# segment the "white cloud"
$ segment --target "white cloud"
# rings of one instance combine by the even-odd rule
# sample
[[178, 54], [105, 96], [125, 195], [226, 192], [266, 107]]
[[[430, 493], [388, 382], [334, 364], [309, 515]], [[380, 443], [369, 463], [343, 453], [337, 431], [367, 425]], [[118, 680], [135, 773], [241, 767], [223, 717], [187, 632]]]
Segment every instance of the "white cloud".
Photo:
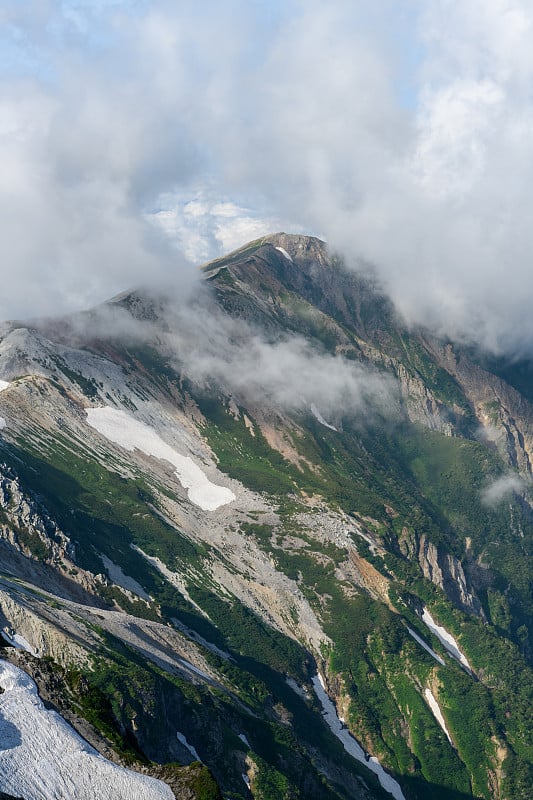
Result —
[[227, 199], [221, 200], [221, 194], [211, 187], [197, 187], [193, 200], [189, 192], [166, 194], [159, 198], [160, 210], [147, 214], [147, 219], [165, 232], [171, 243], [193, 263], [200, 264], [238, 248], [252, 240], [287, 227], [293, 232], [302, 232], [301, 227], [293, 223], [289, 225], [274, 215], [263, 215], [254, 210]]
[[276, 335], [245, 319], [228, 315], [215, 302], [209, 286], [191, 285], [188, 292], [169, 286], [149, 298], [149, 308], [157, 311], [157, 323], [141, 308], [138, 318], [118, 303], [105, 304], [85, 314], [78, 314], [62, 319], [59, 326], [44, 322], [42, 330], [52, 341], [58, 338], [80, 347], [98, 330], [98, 337], [148, 343], [158, 349], [180, 374], [202, 390], [220, 391], [246, 407], [262, 406], [278, 411], [298, 412], [322, 416], [330, 423], [340, 423], [347, 417], [368, 424], [380, 416], [392, 420], [401, 418], [401, 406], [397, 381], [387, 374], [352, 360], [326, 352], [320, 344], [311, 342], [297, 335]]
[[298, 336], [269, 340], [264, 333], [243, 319], [229, 317], [216, 308], [206, 295], [184, 305], [171, 301], [165, 310], [169, 333], [165, 340], [168, 352], [177, 369], [202, 388], [218, 388], [245, 405], [260, 403], [278, 410], [309, 412], [312, 405], [328, 418], [340, 421], [345, 415], [363, 418], [368, 422], [378, 414], [393, 416], [399, 412], [399, 396], [396, 382], [388, 376], [355, 362], [323, 352]]
[[482, 500], [484, 504], [490, 507], [495, 507], [505, 500], [509, 499], [513, 493], [519, 493], [523, 491], [525, 487], [525, 480], [518, 475], [510, 473], [498, 478], [482, 491]]
[[487, 149], [484, 140], [499, 116], [504, 98], [501, 89], [492, 81], [477, 82], [461, 80], [428, 97], [427, 103], [422, 105], [419, 117], [419, 139], [412, 165], [414, 176], [429, 195], [436, 198], [461, 200], [480, 178], [487, 167]]
[[178, 273], [186, 260], [177, 258], [176, 243], [196, 262], [273, 229], [321, 232], [352, 261], [360, 257], [374, 263], [400, 309], [409, 319], [498, 348], [521, 349], [533, 344], [530, 206], [533, 199], [533, 47], [533, 10], [527, 0], [428, 0], [423, 4], [382, 0], [372, 4], [342, 0], [251, 4], [233, 0], [223, 4], [123, 3], [18, 3], [12, 0], [1, 9], [9, 31], [9, 63], [0, 62], [0, 97], [3, 125], [0, 135], [0, 166], [6, 187], [0, 201], [4, 262], [0, 317], [78, 307], [158, 273]]
[[[460, 4], [436, 1], [426, 3], [418, 22], [422, 46], [418, 88], [413, 79], [413, 110], [399, 104], [386, 28], [394, 23], [392, 7], [382, 2], [373, 28], [360, 27], [360, 6], [339, 2], [326, 6], [311, 3], [282, 30], [253, 78], [255, 90], [253, 112], [243, 120], [230, 102], [218, 129], [228, 133], [219, 143], [220, 161], [244, 184], [260, 186], [273, 205], [312, 228], [323, 230], [329, 241], [342, 248], [348, 257], [361, 256], [375, 265], [400, 308], [411, 321], [426, 323], [442, 332], [477, 340], [493, 348], [518, 348], [533, 342], [533, 322], [526, 299], [533, 289], [529, 257], [531, 239], [529, 219], [533, 161], [533, 106], [529, 89], [533, 75], [530, 36], [533, 12], [527, 3], [467, 0]], [[236, 168], [229, 140], [241, 143]]]

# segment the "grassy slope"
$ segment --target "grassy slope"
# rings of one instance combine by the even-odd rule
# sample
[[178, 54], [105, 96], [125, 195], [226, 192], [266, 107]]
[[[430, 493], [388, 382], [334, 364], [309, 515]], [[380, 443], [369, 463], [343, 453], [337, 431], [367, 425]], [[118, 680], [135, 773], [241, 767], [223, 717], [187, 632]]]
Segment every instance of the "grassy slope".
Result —
[[[438, 671], [449, 724], [467, 772], [420, 698], [418, 686], [427, 680], [436, 664], [413, 643], [398, 619], [381, 605], [361, 595], [349, 600], [338, 585], [332, 566], [318, 562], [308, 551], [286, 552], [272, 545], [272, 532], [253, 525], [249, 531], [275, 557], [279, 567], [292, 577], [302, 575], [301, 585], [319, 610], [318, 598], [326, 597], [325, 630], [336, 643], [332, 656], [332, 668], [343, 676], [352, 701], [352, 723], [355, 730], [367, 736], [389, 765], [401, 773], [419, 775], [439, 787], [434, 796], [448, 797], [467, 791], [469, 773], [477, 795], [491, 797], [486, 771], [494, 767], [494, 737], [507, 738], [514, 767], [507, 780], [509, 787], [518, 774], [529, 775], [530, 754], [526, 734], [530, 720], [530, 671], [518, 650], [519, 641], [514, 635], [524, 615], [519, 609], [506, 631], [460, 613], [431, 585], [421, 578], [419, 570], [396, 553], [386, 562], [412, 594], [438, 611], [439, 618], [453, 631], [464, 630], [463, 641], [473, 662], [485, 670], [484, 684], [475, 683], [452, 664]], [[516, 548], [516, 538], [509, 526], [509, 510], [484, 507], [479, 496], [488, 479], [500, 473], [503, 467], [495, 455], [477, 442], [446, 437], [410, 426], [392, 431], [347, 431], [342, 437], [308, 420], [308, 433], [299, 444], [304, 455], [322, 466], [319, 473], [300, 472], [287, 464], [281, 472], [278, 453], [269, 454], [263, 441], [257, 451], [245, 426], [218, 406], [217, 411], [199, 399], [210, 420], [205, 433], [219, 457], [223, 469], [254, 486], [256, 470], [269, 473], [269, 490], [276, 493], [283, 510], [288, 483], [320, 493], [349, 512], [356, 509], [377, 518], [383, 539], [390, 542], [406, 526], [460, 556], [465, 552], [465, 538], [470, 537], [474, 554], [486, 554], [487, 536], [499, 540], [502, 547]], [[495, 570], [495, 585], [484, 598], [490, 615], [490, 598], [501, 619], [506, 616], [495, 601], [500, 581], [512, 581], [517, 593], [525, 586], [526, 564], [508, 559]], [[523, 528], [531, 531], [531, 524], [523, 509], [513, 509]], [[410, 728], [411, 752], [405, 743], [405, 724]], [[392, 520], [384, 505], [392, 506], [396, 514]], [[511, 796], [521, 797], [522, 789], [515, 787]], [[515, 711], [509, 718], [505, 712], [510, 703]], [[286, 531], [303, 535], [289, 525]]]
[[[150, 592], [166, 619], [176, 618], [231, 654], [234, 662], [227, 662], [205, 650], [205, 656], [224, 676], [257, 717], [251, 726], [251, 718], [222, 697], [191, 689], [185, 682], [170, 678], [116, 641], [108, 641], [108, 648], [97, 657], [96, 672], [87, 674], [95, 689], [81, 710], [113, 741], [112, 733], [98, 714], [100, 695], [111, 702], [116, 721], [127, 729], [132, 713], [155, 731], [158, 723], [156, 714], [150, 724], [149, 704], [142, 702], [143, 692], [171, 691], [175, 697], [184, 693], [193, 719], [204, 719], [202, 741], [206, 731], [213, 731], [210, 763], [224, 786], [232, 789], [234, 798], [242, 795], [240, 772], [235, 779], [234, 747], [244, 749], [234, 731], [244, 731], [253, 745], [254, 755], [263, 766], [260, 791], [266, 800], [282, 797], [313, 797], [333, 800], [346, 796], [341, 786], [339, 795], [319, 774], [306, 753], [316, 750], [354, 776], [366, 770], [357, 768], [322, 722], [317, 704], [306, 705], [285, 683], [286, 674], [301, 682], [308, 680], [312, 662], [300, 646], [267, 626], [236, 599], [230, 604], [214, 594], [209, 583], [189, 585], [192, 598], [208, 612], [211, 622], [203, 617], [129, 546], [132, 542], [162, 559], [170, 568], [186, 573], [189, 567], [200, 573], [204, 551], [164, 523], [146, 504], [153, 499], [143, 478], [126, 481], [85, 456], [74, 455], [59, 439], [53, 449], [48, 449], [46, 458], [29, 448], [9, 448], [1, 456], [16, 463], [20, 478], [39, 494], [58, 523], [74, 539], [80, 565], [100, 573], [103, 569], [97, 553], [104, 553]], [[157, 619], [155, 606], [149, 610], [144, 603], [128, 603], [120, 591], [103, 588], [102, 596], [111, 602], [114, 598], [128, 611]], [[276, 721], [271, 709], [281, 702], [294, 722], [291, 731]], [[224, 760], [217, 751], [222, 741], [228, 754]], [[278, 794], [282, 785], [286, 794]], [[227, 761], [228, 769], [220, 768]]]

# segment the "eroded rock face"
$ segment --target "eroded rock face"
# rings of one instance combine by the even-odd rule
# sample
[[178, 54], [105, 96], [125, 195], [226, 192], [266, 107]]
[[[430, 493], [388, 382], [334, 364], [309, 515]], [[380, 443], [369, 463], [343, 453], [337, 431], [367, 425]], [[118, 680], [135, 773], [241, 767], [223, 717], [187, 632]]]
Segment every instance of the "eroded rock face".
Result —
[[445, 592], [454, 603], [465, 610], [483, 616], [481, 605], [470, 586], [461, 563], [456, 557], [448, 553], [443, 552], [423, 534], [419, 537], [414, 534], [404, 530], [399, 540], [399, 544], [402, 554], [409, 558], [417, 560], [424, 576]]
[[14, 470], [6, 464], [0, 464], [0, 508], [2, 512], [0, 519], [0, 536], [6, 539], [23, 554], [30, 558], [41, 556], [43, 560], [66, 558], [72, 560], [74, 549], [68, 537], [62, 532], [54, 521], [38, 503], [23, 492]]
[[457, 381], [474, 410], [481, 427], [484, 438], [494, 444], [505, 461], [512, 467], [527, 475], [531, 475], [533, 459], [533, 406], [519, 392], [495, 375], [483, 369], [464, 355], [458, 356], [452, 345], [441, 346], [434, 341], [430, 343], [432, 353], [438, 361]]
[[439, 402], [425, 384], [413, 374], [407, 371], [404, 365], [398, 362], [394, 366], [399, 380], [401, 394], [409, 419], [413, 422], [419, 423], [432, 430], [440, 431], [446, 435], [452, 435], [453, 425], [450, 419], [450, 412], [443, 404]]
[[20, 577], [27, 579], [44, 588], [75, 600], [90, 600], [91, 604], [102, 605], [98, 597], [98, 588], [107, 581], [103, 575], [96, 576], [76, 565], [75, 547], [70, 538], [58, 525], [45, 508], [36, 498], [25, 492], [13, 468], [5, 464], [0, 464], [0, 545], [4, 567]]
[[89, 650], [96, 646], [99, 640], [92, 632], [61, 611], [36, 603], [34, 599], [23, 592], [4, 584], [0, 589], [0, 633], [4, 631], [8, 641], [14, 640], [18, 646], [38, 657], [49, 656], [60, 663], [75, 663], [86, 666], [90, 661]]

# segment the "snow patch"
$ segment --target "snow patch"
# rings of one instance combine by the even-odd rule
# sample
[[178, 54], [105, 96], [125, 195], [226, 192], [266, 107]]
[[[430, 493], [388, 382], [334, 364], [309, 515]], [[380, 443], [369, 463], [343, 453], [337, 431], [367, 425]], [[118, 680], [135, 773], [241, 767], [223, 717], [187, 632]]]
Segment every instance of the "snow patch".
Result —
[[0, 430], [5, 429], [6, 427], [6, 422], [4, 418], [2, 417], [0, 417]]
[[185, 625], [175, 618], [172, 618], [172, 622], [174, 626], [188, 637], [212, 652], [218, 655], [225, 660], [234, 660], [232, 656], [204, 638], [194, 630]]
[[241, 776], [248, 789], [251, 789], [251, 785], [250, 780], [247, 774], [243, 772]]
[[406, 800], [398, 782], [387, 773], [375, 757], [368, 757], [358, 742], [350, 733], [338, 717], [335, 706], [325, 691], [325, 685], [322, 677], [319, 673], [311, 679], [315, 692], [322, 706], [324, 719], [334, 734], [343, 745], [344, 749], [356, 760], [363, 764], [377, 776], [381, 786], [397, 800]]
[[238, 734], [238, 738], [249, 748], [251, 749], [251, 746], [245, 734], [241, 733], [242, 734]]
[[285, 681], [288, 686], [298, 695], [305, 700], [309, 699], [309, 696], [306, 690], [297, 683], [294, 679], [290, 677], [286, 677]]
[[178, 660], [180, 664], [181, 664], [187, 669], [198, 675], [203, 678], [211, 682], [212, 682], [212, 678], [203, 671], [194, 665], [190, 662], [184, 659], [179, 658]]
[[409, 633], [421, 647], [425, 650], [440, 664], [444, 666], [445, 664], [444, 660], [440, 656], [413, 630], [407, 625], [407, 629]]
[[127, 590], [132, 592], [145, 601], [150, 602], [152, 599], [137, 581], [124, 573], [120, 567], [112, 562], [108, 557], [103, 554], [100, 554], [100, 558], [106, 569], [110, 579], [117, 585]]
[[8, 388], [10, 384], [10, 383], [3, 380], [0, 380], [0, 392], [1, 392]]
[[440, 708], [436, 699], [429, 688], [426, 688], [424, 694], [426, 700], [432, 711], [435, 718], [447, 737], [450, 743], [453, 745], [453, 743], [445, 721]]
[[174, 796], [170, 788], [162, 782], [113, 764], [98, 753], [57, 713], [46, 709], [38, 696], [37, 687], [31, 678], [19, 668], [5, 662], [0, 662], [0, 686], [5, 690], [0, 696], [0, 790], [26, 800], [91, 800], [104, 797], [108, 800], [173, 800]]
[[423, 621], [439, 640], [451, 656], [461, 663], [471, 674], [472, 669], [466, 657], [461, 651], [455, 638], [443, 627], [438, 625], [433, 619], [429, 611], [424, 606], [422, 617]]
[[292, 263], [293, 263], [293, 259], [292, 258], [286, 250], [282, 247], [277, 246], [275, 249], [279, 251], [286, 259]]
[[7, 641], [10, 646], [24, 650], [33, 656], [38, 658], [39, 654], [23, 636], [13, 631], [9, 632], [8, 629], [3, 629], [1, 633], [3, 638]]
[[192, 598], [189, 594], [187, 590], [185, 581], [182, 576], [177, 573], [172, 571], [157, 557], [150, 556], [134, 544], [129, 546], [138, 553], [147, 561], [153, 565], [170, 583], [176, 587], [185, 598], [200, 614], [209, 619], [208, 615], [203, 610]]
[[315, 404], [311, 404], [310, 409], [313, 415], [317, 420], [321, 424], [331, 430], [338, 432], [337, 428], [327, 422], [321, 414]]
[[86, 409], [88, 424], [109, 440], [131, 452], [137, 449], [150, 456], [168, 461], [175, 467], [175, 473], [183, 488], [187, 489], [189, 500], [205, 511], [212, 511], [235, 500], [235, 494], [227, 488], [212, 483], [201, 469], [190, 457], [181, 455], [170, 446], [148, 425], [133, 418], [124, 411], [106, 406], [99, 408]]
[[186, 747], [196, 761], [203, 763], [196, 750], [188, 741], [185, 736], [181, 732], [177, 732], [176, 736], [180, 743]]

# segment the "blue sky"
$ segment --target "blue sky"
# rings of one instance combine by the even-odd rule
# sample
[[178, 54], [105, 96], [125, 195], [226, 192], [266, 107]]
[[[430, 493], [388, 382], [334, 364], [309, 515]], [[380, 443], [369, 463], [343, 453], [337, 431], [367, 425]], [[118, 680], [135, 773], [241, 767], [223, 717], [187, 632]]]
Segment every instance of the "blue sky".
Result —
[[533, 58], [531, 52], [533, 12], [527, 0], [379, 0], [371, 4], [362, 0], [247, 2], [240, 0], [166, 2], [5, 0], [0, 11], [0, 164], [4, 178], [0, 206], [7, 291], [0, 296], [0, 318], [58, 312], [84, 307], [148, 278], [187, 275], [195, 264], [275, 228], [321, 234], [352, 263], [370, 261], [408, 321], [436, 324], [441, 332], [480, 339], [493, 349], [531, 347], [533, 326], [525, 298], [533, 288], [529, 212], [533, 182]]

